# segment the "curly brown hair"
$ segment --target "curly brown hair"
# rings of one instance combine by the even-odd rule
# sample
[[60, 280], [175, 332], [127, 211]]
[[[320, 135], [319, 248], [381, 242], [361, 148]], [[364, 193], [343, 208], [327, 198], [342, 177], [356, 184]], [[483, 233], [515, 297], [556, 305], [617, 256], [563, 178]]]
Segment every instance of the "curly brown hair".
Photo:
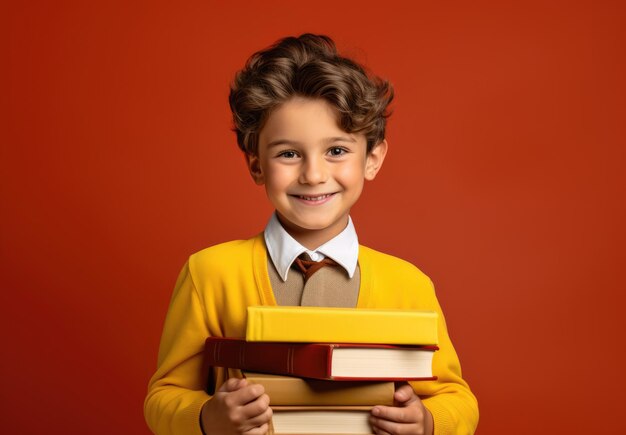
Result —
[[268, 48], [254, 53], [248, 60], [244, 68], [236, 74], [230, 90], [229, 100], [239, 147], [247, 154], [257, 155], [259, 134], [269, 116], [279, 105], [296, 96], [324, 99], [336, 109], [340, 127], [348, 133], [363, 133], [367, 141], [367, 153], [385, 138], [386, 121], [390, 114], [388, 107], [393, 98], [393, 88], [389, 82], [367, 73], [364, 67], [349, 59], [339, 55], [333, 40], [327, 36], [306, 33], [300, 36], [283, 38]]

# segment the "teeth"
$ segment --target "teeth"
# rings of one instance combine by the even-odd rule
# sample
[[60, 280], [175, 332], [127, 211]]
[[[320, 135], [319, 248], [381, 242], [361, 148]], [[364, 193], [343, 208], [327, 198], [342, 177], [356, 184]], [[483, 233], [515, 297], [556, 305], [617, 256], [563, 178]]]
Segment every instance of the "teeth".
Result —
[[330, 196], [330, 194], [324, 194], [326, 195], [315, 196], [317, 197], [302, 196], [301, 194], [300, 198], [305, 199], [303, 200], [318, 201], [324, 199]]

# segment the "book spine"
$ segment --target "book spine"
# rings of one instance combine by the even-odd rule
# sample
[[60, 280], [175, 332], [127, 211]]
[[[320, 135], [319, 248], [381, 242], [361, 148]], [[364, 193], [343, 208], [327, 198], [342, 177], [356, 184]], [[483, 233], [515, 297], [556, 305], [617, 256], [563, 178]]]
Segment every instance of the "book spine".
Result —
[[330, 371], [331, 349], [330, 345], [316, 344], [305, 345], [301, 344], [250, 342], [242, 340], [228, 339], [211, 337], [206, 340], [205, 351], [205, 361], [208, 366], [226, 367], [258, 372], [292, 376], [326, 379], [330, 378]]

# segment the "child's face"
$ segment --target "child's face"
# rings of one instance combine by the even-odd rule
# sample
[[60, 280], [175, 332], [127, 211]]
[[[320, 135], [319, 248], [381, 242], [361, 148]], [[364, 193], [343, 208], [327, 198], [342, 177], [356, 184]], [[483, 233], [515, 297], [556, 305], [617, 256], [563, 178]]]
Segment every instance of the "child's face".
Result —
[[366, 150], [366, 139], [364, 135], [347, 133], [339, 127], [334, 109], [322, 99], [292, 98], [272, 113], [260, 133], [257, 156], [248, 156], [249, 169], [256, 183], [265, 185], [267, 196], [276, 209], [278, 216], [286, 230], [302, 243], [302, 239], [319, 244], [308, 248], [315, 248], [341, 232], [347, 224], [350, 209], [360, 196], [365, 180], [373, 180], [382, 164], [387, 147], [386, 142], [381, 142], [368, 154]]

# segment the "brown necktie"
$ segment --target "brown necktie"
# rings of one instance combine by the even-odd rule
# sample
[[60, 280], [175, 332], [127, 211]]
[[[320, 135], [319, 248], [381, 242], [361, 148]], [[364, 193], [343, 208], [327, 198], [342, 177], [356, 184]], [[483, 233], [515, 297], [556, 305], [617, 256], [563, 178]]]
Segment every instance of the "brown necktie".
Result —
[[316, 272], [320, 269], [325, 266], [339, 266], [335, 261], [328, 257], [318, 262], [310, 260], [310, 257], [306, 254], [302, 254], [301, 256], [295, 259], [294, 263], [303, 274], [305, 284], [309, 278]]

